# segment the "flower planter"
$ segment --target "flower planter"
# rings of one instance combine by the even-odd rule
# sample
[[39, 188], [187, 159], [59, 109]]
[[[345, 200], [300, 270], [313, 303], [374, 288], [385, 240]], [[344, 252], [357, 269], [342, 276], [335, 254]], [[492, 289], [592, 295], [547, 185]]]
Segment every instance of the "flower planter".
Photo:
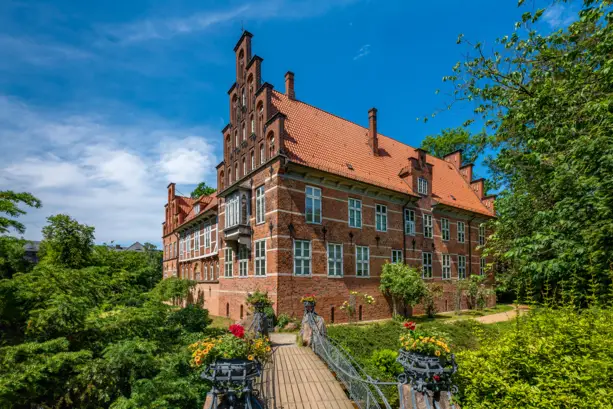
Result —
[[316, 302], [314, 301], [303, 301], [305, 312], [314, 312], [315, 306], [316, 306]]
[[202, 374], [202, 378], [207, 379], [215, 384], [222, 383], [227, 383], [234, 384], [237, 386], [246, 384], [250, 382], [261, 373], [261, 366], [258, 362], [245, 359], [219, 359], [208, 366], [204, 373]]
[[430, 391], [453, 390], [454, 388], [451, 382], [451, 376], [457, 371], [457, 367], [453, 353], [450, 359], [441, 358], [408, 351], [400, 349], [397, 360], [404, 368], [404, 373], [399, 376], [399, 380], [404, 383], [411, 383], [414, 389], [420, 392]]

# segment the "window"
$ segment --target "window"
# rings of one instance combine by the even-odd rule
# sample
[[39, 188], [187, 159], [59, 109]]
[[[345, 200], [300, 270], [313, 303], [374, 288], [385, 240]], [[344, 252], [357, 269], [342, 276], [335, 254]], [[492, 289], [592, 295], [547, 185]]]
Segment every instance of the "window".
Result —
[[443, 254], [442, 257], [442, 279], [450, 279], [451, 277], [451, 256], [448, 254]]
[[386, 232], [387, 230], [387, 206], [378, 204], [376, 204], [376, 229], [377, 231]]
[[239, 177], [239, 173], [238, 164], [235, 164], [235, 182], [238, 181]]
[[197, 264], [194, 269], [194, 278], [196, 281], [200, 281], [201, 279], [199, 267], [199, 265]]
[[255, 242], [255, 276], [266, 276], [266, 240], [264, 239]]
[[423, 230], [425, 239], [426, 238], [432, 238], [433, 236], [433, 228], [432, 215], [426, 214], [425, 213], [423, 217], [424, 225]]
[[272, 135], [269, 140], [269, 156], [271, 159], [274, 155], [274, 135]]
[[294, 275], [311, 275], [311, 242], [302, 240], [294, 240]]
[[188, 257], [192, 256], [191, 255], [191, 253], [193, 246], [192, 235], [191, 231], [187, 234], [188, 252]]
[[410, 235], [415, 235], [415, 213], [414, 211], [409, 209], [405, 209], [404, 213], [405, 223], [405, 234]]
[[264, 164], [265, 160], [265, 155], [264, 144], [260, 144], [260, 164]]
[[264, 184], [256, 189], [256, 224], [264, 223], [265, 219], [265, 195]]
[[486, 271], [486, 261], [485, 257], [481, 257], [480, 260], [480, 275], [484, 275]]
[[195, 250], [195, 251], [199, 251], [200, 245], [200, 234], [199, 230], [197, 230], [194, 232]]
[[246, 129], [245, 125], [243, 125], [242, 130], [242, 141], [245, 141], [246, 139]]
[[428, 184], [427, 180], [421, 177], [419, 177], [418, 180], [418, 193], [420, 194], [427, 195], [428, 193]]
[[225, 227], [227, 228], [232, 227], [239, 224], [240, 208], [239, 199], [239, 195], [235, 194], [227, 199], [225, 205]]
[[224, 251], [224, 277], [229, 278], [233, 277], [233, 258], [232, 249], [230, 248], [225, 248]]
[[441, 224], [442, 240], [446, 241], [450, 240], [450, 227], [449, 220], [444, 218], [442, 219], [441, 220]]
[[485, 244], [485, 227], [484, 225], [480, 225], [479, 228], [479, 245], [481, 245], [481, 246]]
[[328, 243], [327, 249], [328, 265], [328, 276], [339, 277], [343, 276], [343, 244]]
[[247, 277], [248, 275], [248, 254], [247, 247], [244, 245], [240, 245], [239, 252], [239, 277]]
[[309, 186], [306, 186], [306, 204], [305, 208], [306, 214], [306, 222], [309, 223], [321, 224], [321, 189]]
[[349, 227], [360, 228], [362, 227], [362, 204], [361, 200], [353, 199], [350, 198], [348, 201], [349, 215]]
[[205, 248], [210, 248], [211, 244], [211, 226], [209, 222], [207, 222], [204, 227], [204, 237], [203, 239]]
[[196, 214], [200, 213], [200, 204], [198, 203], [194, 205], [194, 214]]
[[251, 132], [252, 134], [255, 133], [255, 121], [253, 117], [253, 114], [251, 117], [251, 122], [250, 120], [251, 126]]
[[208, 266], [204, 266], [203, 273], [203, 280], [207, 280], [209, 279], [208, 276]]
[[251, 170], [255, 169], [255, 155], [253, 151], [251, 151]]
[[458, 278], [461, 279], [465, 279], [466, 277], [466, 256], [462, 255], [458, 255]]
[[458, 222], [457, 225], [458, 229], [457, 234], [457, 238], [458, 242], [463, 243], [465, 242], [465, 223], [463, 222]]
[[365, 246], [356, 246], [356, 275], [359, 277], [369, 277], [369, 247]]
[[423, 252], [422, 255], [422, 277], [425, 278], [432, 278], [432, 253], [427, 252]]
[[399, 250], [393, 249], [391, 259], [392, 263], [402, 263], [403, 261], [403, 259], [402, 250]]
[[235, 147], [236, 149], [239, 145], [239, 137], [238, 130], [236, 130], [235, 133]]
[[244, 157], [242, 160], [242, 164], [243, 176], [245, 176], [247, 174], [246, 161]]

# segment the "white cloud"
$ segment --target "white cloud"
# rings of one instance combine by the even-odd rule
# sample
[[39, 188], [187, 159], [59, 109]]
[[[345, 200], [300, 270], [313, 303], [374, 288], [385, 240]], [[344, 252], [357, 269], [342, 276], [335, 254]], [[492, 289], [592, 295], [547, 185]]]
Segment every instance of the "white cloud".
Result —
[[45, 217], [59, 213], [66, 213], [83, 223], [96, 227], [96, 241], [129, 244], [137, 240], [160, 243], [167, 184], [172, 181], [186, 185], [182, 188], [188, 194], [193, 184], [203, 181], [215, 186], [216, 145], [219, 132], [206, 128], [179, 128], [158, 118], [144, 117], [129, 125], [119, 124], [99, 115], [75, 115], [59, 111], [47, 111], [25, 105], [20, 100], [0, 96], [0, 118], [0, 190], [29, 191], [43, 201], [42, 209], [29, 209], [23, 220], [27, 228], [25, 238], [40, 239], [40, 230], [45, 224]]
[[366, 44], [359, 49], [358, 53], [353, 59], [354, 61], [363, 57], [367, 56], [370, 52], [370, 45], [368, 44]]
[[542, 18], [550, 27], [555, 29], [567, 26], [571, 23], [576, 19], [576, 12], [572, 8], [568, 7], [561, 3], [556, 3], [546, 9], [546, 10], [543, 14]]

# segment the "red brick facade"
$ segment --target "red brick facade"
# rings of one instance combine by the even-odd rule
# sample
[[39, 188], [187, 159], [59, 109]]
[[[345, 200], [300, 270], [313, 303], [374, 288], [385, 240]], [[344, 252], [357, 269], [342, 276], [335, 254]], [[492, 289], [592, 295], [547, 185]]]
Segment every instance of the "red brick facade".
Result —
[[[164, 228], [164, 277], [177, 276], [198, 280], [196, 294], [213, 315], [226, 315], [238, 320], [246, 314], [245, 296], [256, 289], [268, 291], [277, 313], [302, 314], [301, 296], [308, 293], [317, 294], [319, 313], [328, 321], [343, 322], [349, 318], [340, 308], [352, 290], [375, 296], [375, 305], [358, 305], [358, 319], [369, 320], [391, 317], [391, 305], [378, 289], [382, 266], [394, 256], [409, 265], [425, 269], [427, 280], [441, 282], [445, 292], [438, 305], [440, 311], [453, 310], [455, 306], [455, 283], [461, 272], [461, 260], [465, 260], [464, 276], [482, 273], [480, 242], [485, 241], [485, 232], [479, 225], [493, 216], [494, 197], [483, 197], [483, 180], [472, 181], [472, 165], [462, 166], [461, 152], [455, 152], [442, 160], [377, 134], [376, 109], [369, 111], [369, 128], [363, 128], [296, 100], [293, 72], [286, 73], [284, 94], [274, 91], [272, 85], [261, 82], [261, 58], [251, 55], [251, 34], [244, 32], [236, 47], [236, 83], [229, 89], [230, 123], [223, 129], [224, 159], [217, 167], [218, 191], [215, 197], [203, 197], [195, 200], [175, 195], [174, 184], [169, 185]], [[330, 144], [317, 146], [322, 135]]]

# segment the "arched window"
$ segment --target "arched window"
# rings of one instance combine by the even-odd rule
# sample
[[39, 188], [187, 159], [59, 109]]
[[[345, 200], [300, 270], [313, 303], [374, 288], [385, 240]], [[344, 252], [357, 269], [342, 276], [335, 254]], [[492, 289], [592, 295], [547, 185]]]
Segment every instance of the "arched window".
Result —
[[253, 134], [255, 133], [255, 123], [254, 116], [253, 113], [250, 117], [250, 133]]
[[237, 129], [235, 132], [235, 148], [238, 148], [239, 144], [239, 134]]
[[260, 129], [263, 131], [264, 127], [264, 118], [263, 107], [263, 103], [260, 102], [260, 104], [258, 110], [258, 120]]
[[363, 317], [363, 309], [362, 305], [359, 306], [359, 310], [358, 317], [359, 321], [362, 321]]
[[275, 148], [274, 144], [275, 142], [274, 134], [271, 132], [268, 137], [269, 151], [269, 158], [271, 158], [274, 156]]
[[239, 177], [239, 171], [238, 164], [235, 164], [235, 182], [238, 181]]
[[243, 176], [245, 176], [247, 174], [246, 161], [244, 157], [242, 160], [242, 162]]
[[244, 52], [242, 49], [239, 54], [239, 70], [238, 72], [240, 77], [242, 78], [244, 74], [243, 75], [244, 63]]
[[226, 305], [226, 317], [230, 317], [230, 307], [228, 302]]
[[335, 309], [332, 305], [330, 315], [330, 323], [334, 323], [335, 317]]
[[243, 319], [243, 313], [244, 309], [243, 305], [240, 305], [240, 319]]
[[243, 124], [242, 131], [242, 140], [245, 141], [246, 139], [246, 128], [245, 124]]
[[232, 123], [236, 123], [237, 119], [237, 108], [238, 110], [237, 98], [235, 94], [232, 100], [232, 104], [231, 121]]
[[246, 99], [245, 90], [243, 87], [242, 94], [242, 107], [245, 107], [246, 105]]
[[219, 177], [220, 184], [219, 182], [220, 186], [220, 190], [223, 190], [224, 188], [224, 174], [223, 169], [220, 173], [220, 179]]
[[262, 142], [260, 145], [260, 164], [263, 164], [265, 161], [265, 154], [264, 145]]
[[231, 153], [232, 148], [231, 145], [231, 140], [229, 134], [226, 139], [226, 143], [227, 155], [229, 156]]
[[251, 152], [251, 167], [250, 171], [251, 170], [255, 169], [255, 155], [253, 149]]

